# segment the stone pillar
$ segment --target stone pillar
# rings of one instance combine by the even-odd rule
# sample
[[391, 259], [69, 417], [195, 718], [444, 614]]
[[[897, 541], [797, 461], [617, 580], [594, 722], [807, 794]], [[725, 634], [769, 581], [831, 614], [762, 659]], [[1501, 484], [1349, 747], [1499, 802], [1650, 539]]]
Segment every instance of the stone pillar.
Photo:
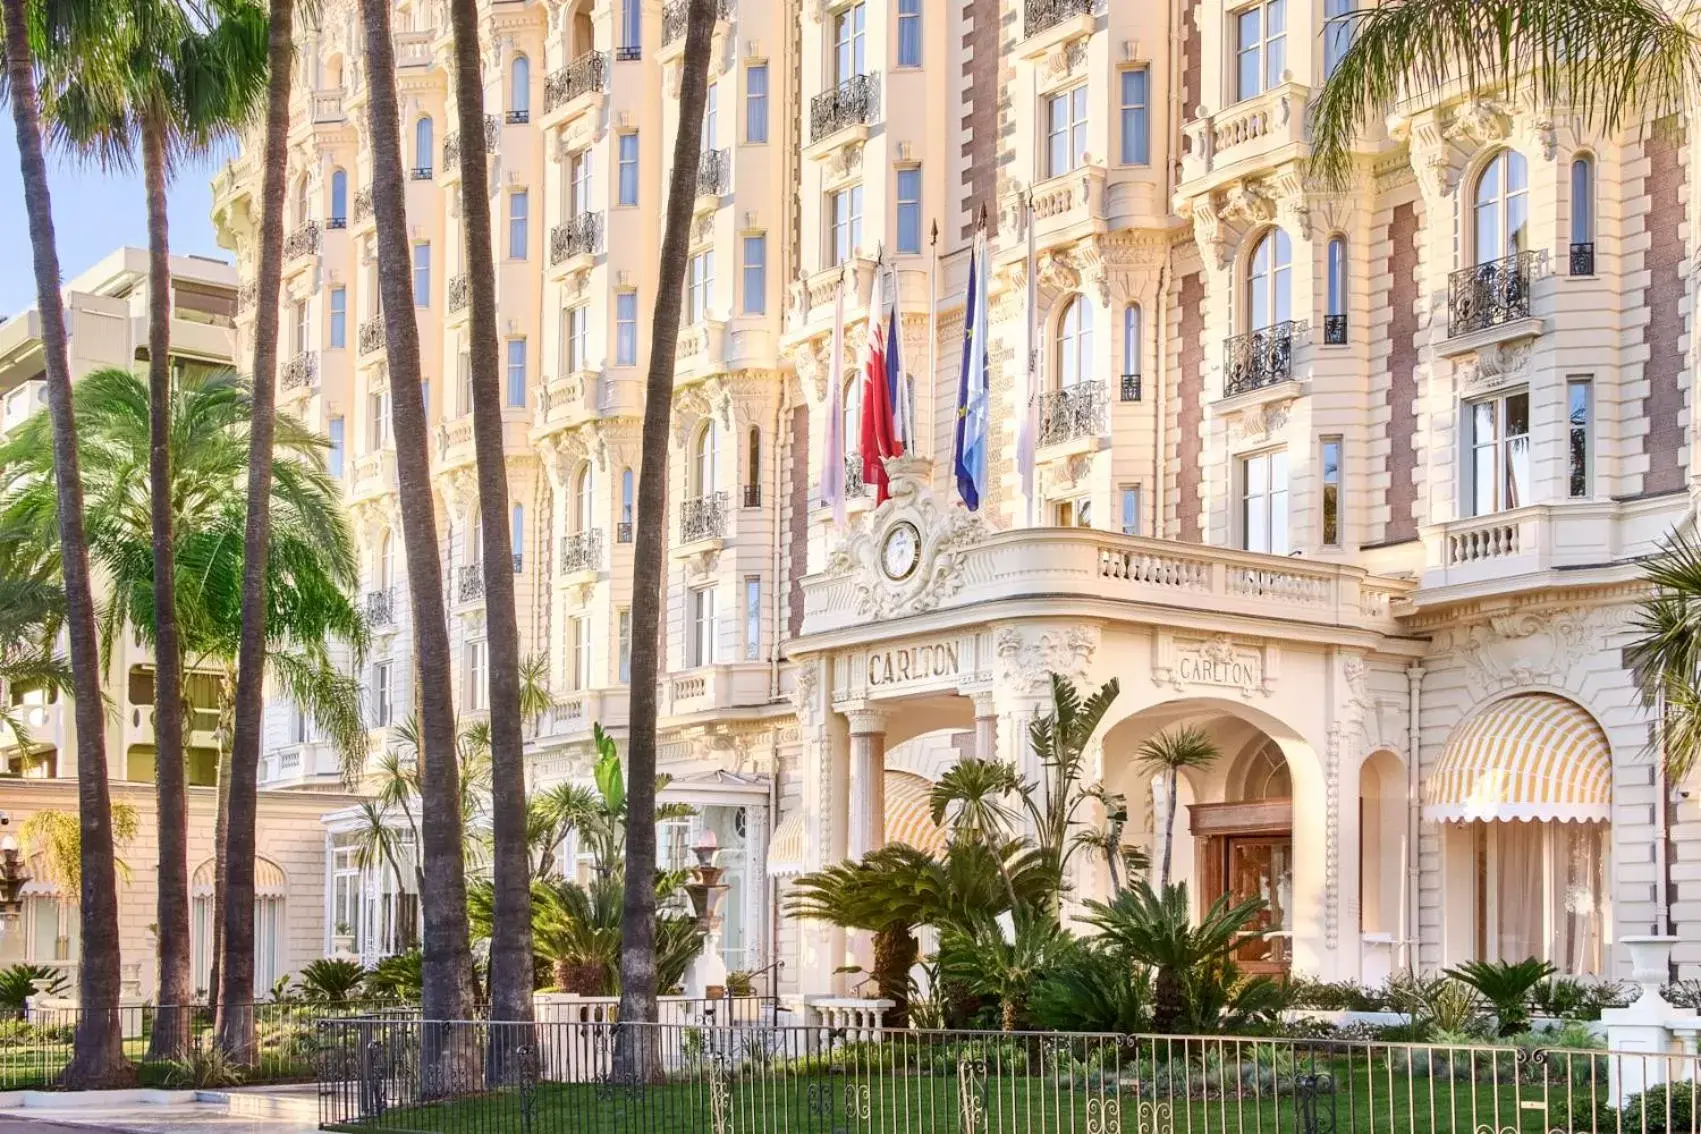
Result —
[[885, 715], [877, 709], [857, 708], [846, 712], [850, 730], [850, 791], [848, 857], [854, 860], [885, 845], [884, 795]]
[[997, 760], [998, 723], [997, 710], [993, 695], [990, 691], [972, 694], [974, 710], [974, 758], [986, 761]]

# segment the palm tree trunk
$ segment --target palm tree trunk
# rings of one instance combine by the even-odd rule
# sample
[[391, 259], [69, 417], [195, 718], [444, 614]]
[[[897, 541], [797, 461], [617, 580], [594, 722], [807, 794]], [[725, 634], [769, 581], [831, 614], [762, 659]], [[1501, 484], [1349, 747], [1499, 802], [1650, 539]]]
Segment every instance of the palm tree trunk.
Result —
[[215, 813], [214, 881], [212, 900], [211, 953], [207, 986], [208, 1002], [216, 1021], [220, 995], [220, 976], [223, 953], [223, 926], [227, 872], [226, 837], [228, 826], [232, 736], [234, 729], [234, 704], [235, 673], [228, 659], [221, 679], [219, 743]]
[[74, 1056], [60, 1077], [65, 1086], [83, 1089], [122, 1085], [133, 1078], [133, 1069], [124, 1056], [119, 1012], [120, 963], [115, 864], [99, 658], [91, 585], [60, 276], [24, 0], [2, 0], [10, 95], [32, 248], [52, 432], [66, 621], [73, 678], [81, 848], [81, 955], [79, 996], [82, 1010], [76, 1030]]
[[[706, 96], [715, 0], [690, 0], [679, 91], [679, 112], [653, 317], [643, 425], [634, 558], [624, 891], [619, 1019], [625, 1022], [654, 1022], [657, 1018], [657, 975], [655, 946], [656, 784], [658, 634], [662, 597], [667, 477], [676, 349], [682, 313], [683, 289]], [[623, 1030], [616, 1053], [616, 1073], [634, 1079], [647, 1070], [659, 1071], [659, 1060], [646, 1057], [653, 1044], [635, 1044], [636, 1036]]]
[[155, 768], [158, 821], [158, 888], [157, 903], [158, 979], [157, 1004], [169, 1010], [159, 1013], [151, 1034], [148, 1059], [181, 1059], [186, 1041], [185, 1020], [173, 1008], [191, 1003], [186, 800], [181, 653], [176, 620], [170, 450], [171, 372], [169, 348], [172, 290], [166, 196], [167, 184], [164, 124], [153, 119], [143, 123], [142, 144], [149, 234], [148, 367], [150, 435], [149, 482], [154, 567], [153, 588], [155, 640]]
[[[360, 0], [368, 62], [373, 204], [395, 442], [400, 507], [411, 603], [421, 732], [419, 757], [421, 808], [430, 817], [421, 830], [423, 933], [422, 1013], [425, 1020], [465, 1020], [470, 1010], [471, 968], [449, 643], [429, 465], [428, 432], [421, 388], [418, 332], [412, 294], [389, 0]], [[453, 1042], [421, 1053], [426, 1094], [436, 1094], [447, 1084], [446, 1072], [456, 1061]]]
[[1175, 820], [1177, 809], [1178, 771], [1172, 767], [1166, 774], [1166, 815], [1163, 852], [1160, 870], [1160, 893], [1167, 889], [1170, 881]]
[[[477, 0], [450, 0], [455, 49], [455, 88], [461, 144], [461, 203], [467, 271], [470, 286], [471, 382], [474, 418], [473, 429], [484, 554], [491, 765], [491, 823], [493, 835], [493, 911], [489, 983], [492, 1020], [532, 1020], [533, 971], [522, 724], [520, 709], [520, 665], [508, 493], [504, 452], [493, 253], [484, 125], [485, 119]], [[515, 1035], [514, 1029], [494, 1029], [493, 1033]], [[501, 1067], [494, 1064], [487, 1071], [500, 1074]]]
[[268, 83], [261, 189], [261, 226], [258, 257], [249, 460], [235, 705], [228, 776], [221, 776], [221, 807], [226, 823], [218, 845], [223, 855], [218, 1007], [215, 1018], [217, 1044], [234, 1062], [248, 1064], [255, 1049], [254, 996], [254, 861], [256, 845], [257, 786], [263, 716], [266, 640], [267, 556], [269, 547], [278, 325], [283, 253], [283, 221], [293, 50], [293, 0], [269, 0]]

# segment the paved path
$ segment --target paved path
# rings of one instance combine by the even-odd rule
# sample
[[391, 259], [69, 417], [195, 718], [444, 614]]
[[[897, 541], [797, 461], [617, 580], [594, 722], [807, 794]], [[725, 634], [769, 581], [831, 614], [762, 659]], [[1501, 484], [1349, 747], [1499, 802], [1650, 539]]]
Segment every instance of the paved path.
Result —
[[205, 1131], [220, 1134], [311, 1134], [317, 1129], [314, 1125], [284, 1120], [271, 1120], [228, 1116], [223, 1106], [214, 1104], [139, 1104], [123, 1108], [79, 1109], [73, 1113], [0, 1111], [0, 1134], [172, 1134], [179, 1131]]

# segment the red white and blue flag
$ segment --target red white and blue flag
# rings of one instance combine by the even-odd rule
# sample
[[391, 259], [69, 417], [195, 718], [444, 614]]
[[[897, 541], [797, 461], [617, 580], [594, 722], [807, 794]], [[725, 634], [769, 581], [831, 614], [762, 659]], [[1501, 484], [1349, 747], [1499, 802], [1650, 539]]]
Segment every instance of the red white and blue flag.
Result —
[[864, 482], [876, 486], [877, 504], [889, 498], [889, 479], [884, 460], [902, 456], [910, 434], [907, 393], [902, 369], [895, 275], [883, 261], [876, 269], [869, 302], [867, 331], [868, 349], [861, 388], [860, 441]]

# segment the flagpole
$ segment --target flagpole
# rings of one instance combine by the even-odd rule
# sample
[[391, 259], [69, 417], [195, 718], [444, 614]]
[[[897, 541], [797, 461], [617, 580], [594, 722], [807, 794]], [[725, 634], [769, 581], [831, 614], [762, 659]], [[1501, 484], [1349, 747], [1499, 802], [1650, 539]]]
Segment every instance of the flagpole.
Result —
[[[931, 255], [929, 274], [930, 311], [929, 328], [928, 375], [927, 387], [928, 397], [932, 397], [937, 378], [938, 301], [937, 288], [938, 250], [939, 225], [936, 218], [932, 223], [930, 246]], [[930, 457], [935, 453], [937, 437], [935, 428], [928, 438], [927, 452]], [[927, 415], [931, 426], [936, 415], [931, 412]]]

